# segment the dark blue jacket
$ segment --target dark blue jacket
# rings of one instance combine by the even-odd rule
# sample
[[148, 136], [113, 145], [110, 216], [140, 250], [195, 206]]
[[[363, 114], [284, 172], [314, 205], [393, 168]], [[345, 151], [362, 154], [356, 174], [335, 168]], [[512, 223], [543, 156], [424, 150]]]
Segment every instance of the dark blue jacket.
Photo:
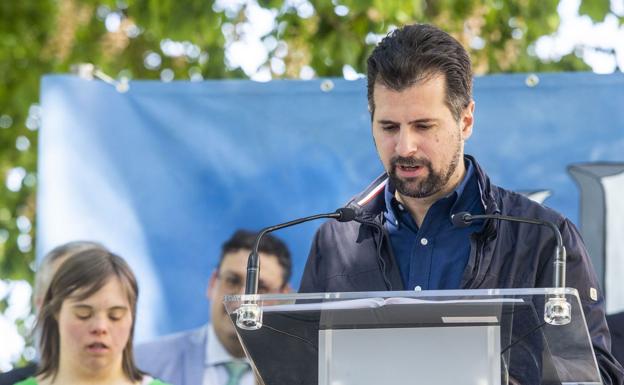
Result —
[[621, 312], [607, 316], [607, 323], [608, 323], [612, 339], [612, 351], [614, 356], [620, 363], [624, 362], [624, 312]]
[[[387, 233], [383, 226], [385, 206], [383, 190], [388, 177], [384, 174], [346, 205], [356, 210], [356, 221], [340, 223], [334, 220], [324, 223], [316, 233], [301, 282], [300, 292], [339, 292], [404, 290], [398, 267], [395, 261]], [[553, 263], [555, 239], [548, 227], [504, 221], [486, 221], [482, 231], [471, 236], [471, 253], [461, 282], [460, 289], [512, 288], [553, 287]], [[535, 218], [555, 222], [560, 229], [567, 252], [566, 287], [573, 287], [578, 290], [604, 384], [622, 384], [624, 380], [624, 371], [611, 354], [611, 342], [605, 318], [604, 298], [580, 235], [574, 224], [560, 214], [533, 201], [522, 195], [493, 185], [474, 158], [470, 157], [473, 162], [480, 187], [482, 203], [486, 213]], [[590, 290], [597, 290], [597, 300], [590, 298]]]

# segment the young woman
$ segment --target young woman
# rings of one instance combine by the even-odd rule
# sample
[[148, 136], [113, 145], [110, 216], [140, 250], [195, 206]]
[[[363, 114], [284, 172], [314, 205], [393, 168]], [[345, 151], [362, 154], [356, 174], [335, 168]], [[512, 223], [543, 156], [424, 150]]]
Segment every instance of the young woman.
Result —
[[41, 329], [41, 339], [40, 344], [41, 360], [37, 376], [26, 379], [16, 385], [104, 384], [109, 385], [164, 385], [137, 368], [134, 361], [132, 341], [138, 293], [138, 288], [134, 274], [123, 259], [105, 250], [89, 250], [77, 254], [64, 262], [54, 276], [45, 297], [37, 322], [37, 327]]

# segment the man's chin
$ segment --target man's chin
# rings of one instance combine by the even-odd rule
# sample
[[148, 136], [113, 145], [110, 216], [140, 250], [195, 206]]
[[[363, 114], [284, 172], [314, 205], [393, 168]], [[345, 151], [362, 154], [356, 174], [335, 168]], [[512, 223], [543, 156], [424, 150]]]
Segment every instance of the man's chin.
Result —
[[223, 332], [227, 339], [237, 338], [237, 336], [234, 325], [233, 326], [230, 322], [223, 327]]
[[414, 178], [410, 178], [410, 180], [398, 179], [393, 181], [394, 186], [397, 192], [402, 196], [414, 198], [422, 198], [428, 196], [426, 193], [423, 193], [422, 182]]
[[431, 180], [428, 178], [399, 178], [395, 175], [391, 175], [391, 183], [399, 194], [404, 197], [415, 198], [420, 199], [429, 197], [434, 195], [441, 190], [438, 186], [432, 186]]

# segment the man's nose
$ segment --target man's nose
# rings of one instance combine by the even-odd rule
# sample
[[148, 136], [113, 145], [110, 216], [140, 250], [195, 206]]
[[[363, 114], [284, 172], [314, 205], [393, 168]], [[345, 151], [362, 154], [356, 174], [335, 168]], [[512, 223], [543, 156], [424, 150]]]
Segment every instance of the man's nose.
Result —
[[246, 271], [241, 275], [241, 279], [239, 284], [236, 289], [234, 294], [241, 295], [245, 293], [246, 282]]
[[418, 150], [418, 135], [411, 130], [410, 127], [400, 127], [396, 137], [395, 150], [396, 154], [403, 157], [407, 157], [415, 154]]

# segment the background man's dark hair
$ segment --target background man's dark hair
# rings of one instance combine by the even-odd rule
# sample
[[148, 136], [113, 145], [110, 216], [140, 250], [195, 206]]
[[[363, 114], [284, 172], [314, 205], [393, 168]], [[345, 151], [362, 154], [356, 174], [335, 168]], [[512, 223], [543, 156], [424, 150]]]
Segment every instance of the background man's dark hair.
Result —
[[457, 122], [460, 118], [461, 113], [470, 103], [472, 99], [472, 71], [469, 55], [460, 43], [447, 33], [432, 25], [420, 24], [415, 24], [402, 27], [392, 32], [381, 41], [373, 51], [367, 60], [368, 68], [367, 80], [369, 109], [372, 117], [375, 111], [374, 98], [374, 85], [379, 83], [396, 91], [401, 91], [415, 84], [438, 74], [444, 74], [446, 85], [446, 103]]
[[[269, 234], [265, 234], [259, 245], [259, 252], [262, 253], [276, 256], [279, 264], [283, 270], [283, 286], [287, 285], [291, 277], [292, 263], [290, 252], [285, 243], [279, 239]], [[258, 233], [245, 230], [237, 230], [230, 239], [226, 241], [223, 245], [218, 267], [220, 267], [222, 261], [225, 255], [229, 253], [236, 252], [240, 250], [252, 250], [254, 245], [255, 240]]]

